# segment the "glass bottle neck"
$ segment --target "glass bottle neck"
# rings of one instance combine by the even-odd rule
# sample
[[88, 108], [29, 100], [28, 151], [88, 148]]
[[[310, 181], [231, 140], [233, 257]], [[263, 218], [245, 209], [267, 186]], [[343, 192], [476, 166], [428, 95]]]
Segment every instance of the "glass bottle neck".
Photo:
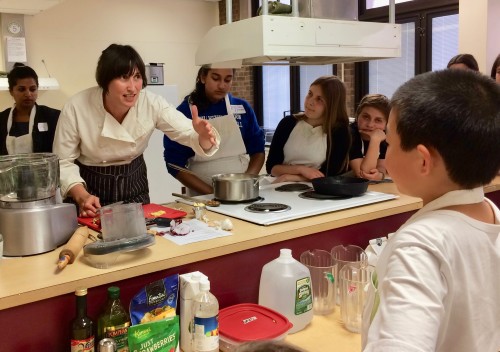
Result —
[[86, 315], [87, 307], [87, 303], [86, 296], [77, 296], [77, 315], [79, 318], [87, 316]]

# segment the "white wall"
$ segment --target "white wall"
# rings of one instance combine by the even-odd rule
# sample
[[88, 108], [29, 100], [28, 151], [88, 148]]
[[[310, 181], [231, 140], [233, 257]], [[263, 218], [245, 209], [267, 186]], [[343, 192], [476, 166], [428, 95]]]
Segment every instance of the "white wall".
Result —
[[488, 75], [490, 74], [492, 64], [498, 54], [500, 54], [500, 44], [498, 38], [498, 33], [500, 33], [500, 22], [498, 19], [500, 15], [500, 0], [477, 0], [473, 1], [467, 0], [459, 0], [459, 49], [460, 53], [468, 53], [473, 54], [477, 61], [481, 72]]
[[[100, 54], [110, 43], [130, 44], [140, 53], [145, 63], [154, 62], [164, 62], [165, 85], [177, 85], [178, 98], [171, 103], [177, 103], [193, 89], [198, 68], [194, 63], [194, 56], [199, 42], [208, 30], [219, 23], [218, 14], [218, 3], [199, 0], [65, 0], [60, 4], [33, 16], [25, 16], [25, 26], [28, 64], [35, 69], [39, 76], [48, 76], [41, 60], [44, 59], [52, 77], [58, 78], [61, 89], [56, 91], [40, 91], [38, 103], [60, 109], [68, 98], [82, 89], [95, 85], [95, 67]], [[148, 174], [151, 180], [150, 184], [166, 185], [164, 189], [153, 189], [151, 193], [155, 202], [164, 202], [173, 199], [170, 193], [180, 191], [180, 184], [166, 172], [162, 155], [163, 149], [157, 151], [159, 142], [155, 140], [154, 146], [147, 148], [155, 148], [154, 155], [159, 155], [158, 160], [148, 160]], [[1, 91], [0, 96], [0, 106], [2, 110], [12, 105], [12, 99], [7, 91]]]

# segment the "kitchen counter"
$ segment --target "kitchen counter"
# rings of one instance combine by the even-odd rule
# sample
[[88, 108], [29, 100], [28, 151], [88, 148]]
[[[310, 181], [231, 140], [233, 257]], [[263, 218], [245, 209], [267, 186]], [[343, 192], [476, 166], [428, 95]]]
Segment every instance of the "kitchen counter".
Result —
[[327, 315], [314, 315], [311, 323], [302, 330], [294, 334], [290, 334], [285, 338], [285, 342], [289, 343], [302, 348], [308, 351], [324, 351], [328, 349], [324, 346], [334, 346], [331, 350], [346, 352], [359, 352], [361, 349], [361, 335], [356, 333], [351, 332], [345, 328], [341, 320], [340, 313], [340, 307], [336, 306], [335, 311]]
[[[143, 287], [148, 283], [173, 274], [180, 274], [198, 270], [207, 275], [212, 283], [212, 291], [219, 300], [221, 308], [238, 303], [257, 302], [260, 273], [263, 265], [279, 256], [279, 248], [291, 248], [295, 259], [305, 250], [315, 248], [329, 250], [337, 244], [354, 244], [366, 247], [369, 239], [382, 236], [397, 229], [411, 214], [422, 206], [421, 199], [400, 195], [397, 199], [268, 226], [260, 226], [236, 219], [231, 219], [234, 225], [233, 235], [182, 246], [158, 237], [155, 245], [135, 252], [121, 254], [115, 264], [110, 269], [97, 269], [87, 264], [82, 254], [62, 271], [57, 270], [56, 264], [60, 248], [45, 254], [21, 258], [4, 258], [0, 263], [0, 339], [4, 345], [4, 336], [16, 336], [22, 329], [24, 338], [11, 339], [9, 346], [3, 346], [10, 351], [23, 350], [21, 341], [30, 341], [29, 346], [36, 346], [41, 350], [64, 351], [69, 333], [69, 323], [74, 315], [74, 291], [77, 286], [89, 287], [88, 310], [91, 317], [97, 317], [105, 302], [107, 287], [112, 284], [121, 287], [122, 301], [127, 302]], [[500, 203], [500, 176], [484, 189], [496, 203]], [[398, 194], [395, 184], [387, 183], [369, 186], [372, 191]], [[31, 329], [26, 329], [24, 317], [48, 317]], [[190, 211], [191, 206], [174, 202], [168, 206]], [[210, 220], [224, 220], [224, 215], [208, 212]]]
[[[22, 258], [4, 258], [0, 266], [0, 309], [8, 308], [73, 292], [77, 285], [89, 288], [137, 276], [151, 272], [158, 271], [204, 260], [313, 234], [388, 216], [418, 210], [422, 204], [420, 199], [401, 195], [397, 199], [362, 207], [345, 210], [264, 227], [231, 218], [234, 226], [233, 235], [183, 246], [178, 246], [168, 240], [158, 237], [154, 246], [135, 252], [121, 254], [118, 258], [117, 263], [108, 269], [97, 269], [87, 264], [82, 251], [73, 264], [69, 265], [62, 271], [58, 271], [56, 265], [60, 248], [48, 253]], [[382, 192], [397, 194], [395, 185], [386, 183], [372, 186], [369, 188]], [[181, 203], [174, 203], [167, 206], [185, 210], [189, 214], [191, 207]], [[208, 212], [210, 220], [223, 220], [227, 216]], [[373, 231], [374, 237], [385, 234]], [[294, 253], [297, 258], [298, 253]]]

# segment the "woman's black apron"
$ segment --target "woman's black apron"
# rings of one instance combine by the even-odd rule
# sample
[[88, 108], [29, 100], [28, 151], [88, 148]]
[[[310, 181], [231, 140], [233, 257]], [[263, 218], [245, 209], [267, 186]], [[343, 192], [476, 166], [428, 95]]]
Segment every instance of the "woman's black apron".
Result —
[[137, 203], [148, 204], [150, 203], [146, 164], [142, 154], [129, 164], [122, 165], [102, 166], [90, 166], [84, 165], [75, 160], [80, 169], [80, 176], [85, 180], [88, 192], [93, 195], [97, 196], [102, 206], [120, 201], [127, 203]]

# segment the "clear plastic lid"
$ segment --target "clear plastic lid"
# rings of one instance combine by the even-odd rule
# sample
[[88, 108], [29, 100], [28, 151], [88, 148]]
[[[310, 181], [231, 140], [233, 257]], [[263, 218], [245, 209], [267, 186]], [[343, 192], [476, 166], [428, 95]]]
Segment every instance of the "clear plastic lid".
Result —
[[108, 268], [114, 264], [121, 253], [135, 251], [149, 246], [155, 243], [155, 236], [148, 234], [142, 234], [144, 235], [112, 241], [97, 241], [83, 247], [85, 257], [91, 265], [97, 268], [104, 269]]
[[155, 236], [150, 234], [144, 234], [139, 236], [112, 241], [97, 241], [84, 246], [84, 254], [97, 255], [103, 255], [115, 252], [124, 252], [137, 250], [146, 247], [155, 243]]

